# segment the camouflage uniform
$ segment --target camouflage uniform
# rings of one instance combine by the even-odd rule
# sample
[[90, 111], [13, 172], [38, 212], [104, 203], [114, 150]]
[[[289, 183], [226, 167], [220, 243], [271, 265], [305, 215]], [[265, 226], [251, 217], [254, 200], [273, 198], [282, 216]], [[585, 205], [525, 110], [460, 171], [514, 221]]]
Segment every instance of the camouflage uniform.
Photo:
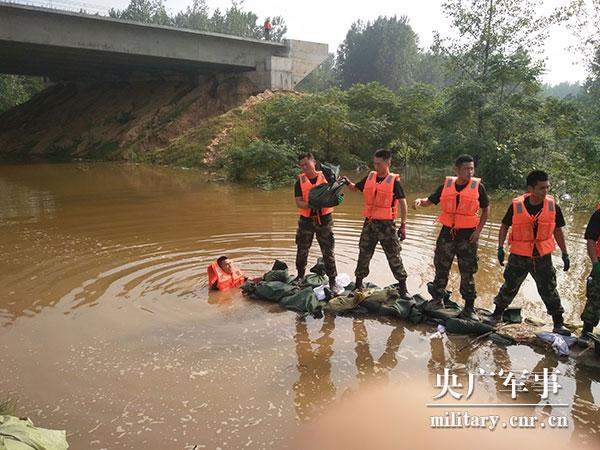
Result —
[[531, 274], [536, 284], [538, 292], [546, 306], [548, 314], [552, 316], [561, 315], [564, 311], [561, 305], [561, 301], [557, 290], [556, 273], [550, 254], [540, 257], [533, 258], [510, 253], [508, 262], [504, 271], [504, 277], [505, 281], [494, 301], [495, 305], [502, 309], [508, 307], [516, 295], [520, 287], [528, 274]]
[[477, 296], [475, 285], [474, 276], [478, 269], [478, 259], [477, 255], [478, 243], [476, 242], [472, 243], [468, 241], [472, 233], [461, 233], [456, 236], [452, 236], [450, 232], [446, 232], [443, 228], [437, 239], [434, 257], [435, 277], [433, 284], [432, 296], [437, 299], [442, 299], [445, 293], [452, 264], [456, 255], [461, 279], [460, 286], [460, 294], [464, 300], [475, 300]]
[[581, 316], [582, 321], [590, 324], [594, 327], [598, 325], [600, 318], [600, 276], [595, 277], [590, 276], [587, 281], [587, 302]]
[[315, 218], [307, 220], [301, 217], [298, 223], [298, 227], [295, 240], [297, 246], [296, 263], [296, 268], [299, 275], [304, 275], [307, 263], [309, 251], [315, 234], [323, 256], [323, 260], [327, 276], [331, 279], [335, 278], [337, 274], [334, 252], [333, 220], [323, 221], [320, 225]]
[[397, 234], [397, 229], [393, 220], [372, 220], [366, 219], [364, 223], [359, 242], [359, 254], [357, 266], [355, 272], [356, 277], [362, 279], [366, 277], [369, 273], [369, 265], [378, 242], [380, 243], [385, 253], [389, 265], [396, 280], [401, 281], [406, 280], [407, 276], [400, 254], [401, 250], [400, 241]]

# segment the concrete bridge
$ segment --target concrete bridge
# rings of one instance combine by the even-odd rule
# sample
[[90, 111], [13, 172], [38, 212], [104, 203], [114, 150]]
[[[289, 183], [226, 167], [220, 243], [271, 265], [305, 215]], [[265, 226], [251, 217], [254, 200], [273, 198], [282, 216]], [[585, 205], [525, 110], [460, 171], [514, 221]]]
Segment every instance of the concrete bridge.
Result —
[[0, 73], [46, 76], [54, 81], [101, 79], [125, 80], [137, 77], [167, 78], [174, 77], [192, 77], [225, 72], [245, 72], [259, 89], [291, 90], [329, 55], [327, 45], [295, 40], [286, 40], [282, 43], [162, 26], [143, 24], [110, 18], [0, 2]]

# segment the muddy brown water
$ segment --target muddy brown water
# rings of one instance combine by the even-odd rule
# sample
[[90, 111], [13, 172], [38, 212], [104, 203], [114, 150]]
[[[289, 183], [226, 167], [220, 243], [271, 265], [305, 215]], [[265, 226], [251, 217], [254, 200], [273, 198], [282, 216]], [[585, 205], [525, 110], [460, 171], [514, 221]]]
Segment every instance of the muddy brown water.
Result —
[[[281, 448], [289, 445], [300, 428], [349, 396], [370, 386], [397, 386], [411, 381], [434, 395], [439, 391], [432, 385], [445, 368], [464, 372], [559, 368], [561, 389], [552, 400], [568, 407], [545, 407], [537, 394], [526, 394], [526, 402], [540, 404], [527, 411], [565, 416], [569, 424], [558, 436], [559, 442], [600, 443], [600, 371], [520, 346], [500, 347], [488, 342], [459, 352], [467, 341], [464, 337], [429, 340], [433, 327], [371, 318], [332, 317], [299, 319], [297, 315], [269, 303], [250, 301], [237, 292], [208, 293], [204, 268], [219, 255], [228, 254], [251, 276], [267, 271], [275, 258], [294, 264], [294, 236], [297, 218], [290, 188], [267, 192], [231, 185], [208, 183], [197, 171], [132, 165], [75, 163], [0, 166], [0, 396], [16, 399], [20, 416], [28, 416], [38, 425], [67, 430], [71, 449]], [[435, 208], [409, 212], [408, 238], [402, 247], [411, 292], [426, 294], [426, 283], [433, 278], [432, 258], [436, 235]], [[584, 305], [584, 280], [590, 269], [582, 236], [588, 214], [568, 214], [567, 236], [574, 267], [567, 275], [559, 270], [558, 281], [567, 319], [576, 323]], [[480, 306], [490, 307], [503, 278], [495, 259], [498, 225], [508, 200], [493, 201], [491, 222], [482, 235], [477, 283]], [[362, 222], [360, 194], [349, 193], [335, 215], [336, 254], [339, 272], [353, 273], [358, 253], [357, 244]], [[529, 316], [548, 319], [532, 280], [528, 279], [515, 301]], [[502, 384], [490, 377], [479, 377], [475, 387], [491, 403], [511, 402]], [[379, 247], [371, 263], [369, 280], [383, 286], [395, 282]], [[449, 288], [458, 293], [457, 270], [454, 266]], [[410, 198], [425, 194], [405, 183]], [[315, 241], [309, 264], [319, 255]]]

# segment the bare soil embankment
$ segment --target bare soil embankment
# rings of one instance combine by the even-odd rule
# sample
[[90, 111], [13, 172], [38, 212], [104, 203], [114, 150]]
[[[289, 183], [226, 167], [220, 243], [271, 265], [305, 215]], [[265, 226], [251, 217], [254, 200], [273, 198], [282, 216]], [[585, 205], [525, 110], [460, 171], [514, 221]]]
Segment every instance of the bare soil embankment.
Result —
[[100, 160], [126, 160], [209, 168], [217, 158], [220, 148], [229, 142], [230, 134], [242, 133], [246, 138], [256, 132], [251, 111], [255, 105], [274, 96], [270, 91], [259, 93], [254, 85], [244, 76], [219, 76], [201, 82], [165, 81], [62, 83], [51, 86], [27, 102], [0, 115], [0, 159], [9, 160], [55, 159], [66, 160], [77, 158]]

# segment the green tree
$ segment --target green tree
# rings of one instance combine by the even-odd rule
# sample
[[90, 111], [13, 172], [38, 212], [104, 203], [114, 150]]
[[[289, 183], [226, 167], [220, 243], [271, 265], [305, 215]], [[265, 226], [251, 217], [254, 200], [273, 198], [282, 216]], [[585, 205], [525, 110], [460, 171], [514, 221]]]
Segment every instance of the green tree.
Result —
[[324, 91], [334, 87], [339, 87], [339, 82], [335, 66], [335, 59], [334, 54], [330, 53], [325, 61], [296, 86], [296, 90], [315, 93]]
[[[223, 12], [217, 8], [211, 13], [205, 0], [192, 0], [192, 4], [173, 16], [169, 15], [164, 5], [164, 0], [130, 0], [129, 5], [123, 10], [110, 9], [109, 13], [110, 17], [146, 23], [175, 26], [183, 28], [227, 34], [259, 39], [263, 38], [263, 30], [262, 23], [258, 23], [258, 17], [254, 12], [245, 10], [242, 2], [232, 1], [231, 5]], [[271, 31], [271, 39], [277, 41], [282, 40], [287, 30], [284, 19], [279, 16], [269, 18], [273, 27]]]
[[443, 5], [445, 14], [451, 19], [455, 36], [443, 40], [437, 35], [435, 47], [446, 56], [449, 69], [456, 78], [456, 84], [448, 89], [446, 101], [438, 117], [441, 134], [436, 156], [449, 160], [458, 153], [466, 152], [473, 153], [479, 160], [479, 166], [488, 183], [494, 186], [514, 187], [521, 184], [522, 170], [538, 161], [548, 144], [541, 120], [543, 112], [539, 80], [544, 64], [533, 59], [547, 33], [550, 26], [568, 17], [567, 10], [558, 10], [546, 16], [538, 14], [542, 0], [447, 0]]
[[173, 25], [173, 20], [167, 12], [163, 0], [130, 0], [129, 5], [123, 10], [116, 10], [112, 8], [109, 11], [109, 16], [114, 18], [138, 22], [145, 23], [163, 25]]
[[407, 17], [403, 16], [399, 18], [395, 16], [390, 18], [381, 16], [373, 22], [364, 23], [360, 20], [353, 23], [337, 53], [337, 62], [341, 86], [345, 89], [356, 83], [365, 83], [376, 81], [393, 90], [413, 83], [415, 67], [418, 61], [418, 37], [411, 27]]

